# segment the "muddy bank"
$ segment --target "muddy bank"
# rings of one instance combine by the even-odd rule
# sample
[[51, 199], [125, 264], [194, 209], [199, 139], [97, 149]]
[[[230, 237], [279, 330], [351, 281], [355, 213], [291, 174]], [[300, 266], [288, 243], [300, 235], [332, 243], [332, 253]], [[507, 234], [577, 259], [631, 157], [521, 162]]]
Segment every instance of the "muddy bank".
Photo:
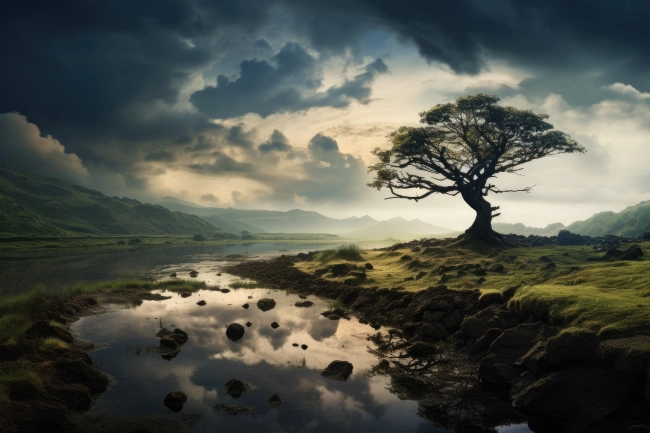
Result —
[[[300, 254], [294, 257], [284, 256], [268, 261], [244, 262], [227, 267], [226, 272], [301, 294], [312, 294], [340, 301], [361, 320], [378, 328], [385, 324], [398, 329], [387, 336], [377, 336], [375, 343], [402, 354], [378, 365], [377, 372], [390, 375], [395, 386], [395, 391], [419, 402], [421, 415], [438, 425], [462, 431], [492, 431], [495, 426], [521, 421], [523, 416], [534, 432], [628, 432], [650, 431], [650, 417], [648, 375], [650, 337], [638, 336], [600, 340], [596, 334], [585, 331], [573, 332], [551, 325], [542, 317], [536, 317], [508, 308], [508, 301], [519, 289], [514, 285], [496, 296], [481, 296], [480, 290], [450, 290], [443, 284], [415, 293], [408, 293], [398, 288], [361, 288], [354, 285], [363, 272], [362, 266], [342, 264], [331, 266], [327, 273], [351, 277], [342, 283], [302, 272], [293, 266], [299, 261], [313, 260], [314, 254]], [[465, 374], [478, 378], [481, 388], [458, 394], [458, 399], [448, 398], [454, 391], [438, 392], [446, 386], [431, 380], [426, 364], [436, 363], [436, 374], [442, 378], [440, 360], [454, 366], [466, 366]], [[443, 341], [446, 353], [436, 353]], [[502, 405], [496, 404], [491, 396], [497, 396]]]

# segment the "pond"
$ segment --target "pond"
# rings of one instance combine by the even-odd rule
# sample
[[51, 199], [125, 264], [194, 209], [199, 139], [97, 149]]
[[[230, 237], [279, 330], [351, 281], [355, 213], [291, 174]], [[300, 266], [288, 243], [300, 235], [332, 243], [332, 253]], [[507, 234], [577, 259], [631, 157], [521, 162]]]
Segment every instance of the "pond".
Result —
[[[220, 271], [226, 261], [204, 260], [156, 267], [150, 271], [157, 279], [166, 279], [174, 271], [179, 278], [190, 278], [189, 271], [196, 270], [209, 287], [186, 297], [170, 292], [161, 294], [171, 298], [160, 301], [145, 301], [138, 307], [115, 306], [105, 313], [81, 319], [73, 325], [73, 331], [82, 338], [100, 345], [90, 355], [98, 366], [114, 378], [114, 384], [99, 399], [92, 410], [97, 414], [163, 416], [183, 421], [193, 432], [230, 431], [309, 432], [451, 432], [429, 417], [421, 402], [404, 395], [403, 388], [396, 390], [394, 377], [376, 372], [380, 359], [370, 351], [375, 345], [366, 339], [378, 331], [354, 319], [330, 320], [319, 314], [328, 309], [329, 302], [310, 296], [313, 306], [299, 308], [294, 304], [304, 300], [284, 291], [259, 288], [231, 289], [226, 294], [217, 288], [227, 289], [236, 278]], [[180, 328], [188, 334], [189, 339], [174, 357], [164, 356], [158, 351], [159, 339], [156, 335], [163, 327], [169, 330]], [[324, 377], [320, 373], [335, 359], [350, 362], [354, 368], [348, 380], [340, 381]], [[179, 413], [171, 412], [162, 401], [171, 391], [183, 391], [189, 398]], [[223, 385], [234, 378], [244, 381], [251, 389], [238, 398], [229, 395]], [[226, 326], [232, 323], [244, 324], [245, 334], [239, 341], [231, 341], [226, 334]], [[521, 433], [531, 431], [524, 425], [500, 426], [491, 424], [486, 431]], [[243, 415], [232, 415], [216, 408], [219, 404], [246, 406], [251, 412]], [[261, 298], [272, 298], [277, 303], [273, 309], [263, 312], [256, 304]], [[282, 403], [277, 407], [270, 404], [267, 398], [276, 393], [282, 397]], [[464, 409], [444, 408], [463, 416]], [[458, 381], [448, 392], [454, 394], [453, 387], [467, 385]]]

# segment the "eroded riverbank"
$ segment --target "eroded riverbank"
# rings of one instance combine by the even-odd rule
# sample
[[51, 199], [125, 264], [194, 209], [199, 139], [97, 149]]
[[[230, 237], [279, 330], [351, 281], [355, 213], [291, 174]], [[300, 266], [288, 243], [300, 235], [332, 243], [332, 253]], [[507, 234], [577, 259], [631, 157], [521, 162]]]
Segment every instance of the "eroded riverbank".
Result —
[[[627, 432], [646, 431], [650, 412], [646, 398], [648, 378], [647, 374], [649, 337], [638, 335], [633, 337], [614, 336], [604, 339], [587, 330], [575, 331], [552, 325], [543, 315], [537, 316], [508, 302], [520, 287], [513, 286], [493, 295], [482, 296], [479, 289], [452, 289], [440, 284], [419, 292], [406, 292], [398, 288], [358, 287], [358, 281], [372, 276], [373, 269], [364, 270], [362, 265], [342, 263], [323, 267], [315, 275], [300, 271], [293, 265], [314, 259], [316, 254], [303, 254], [293, 257], [282, 257], [266, 262], [244, 262], [227, 268], [228, 272], [266, 284], [273, 284], [299, 293], [314, 294], [338, 300], [362, 320], [374, 325], [391, 325], [398, 329], [392, 335], [403, 351], [423, 364], [437, 355], [435, 343], [447, 342], [449, 351], [471, 365], [470, 369], [481, 382], [481, 389], [498, 396], [509, 408], [513, 407], [526, 418], [534, 432]], [[470, 417], [452, 419], [445, 415], [444, 405], [433, 405], [429, 411], [435, 421], [460, 431]], [[477, 263], [460, 263], [448, 269], [479, 276], [478, 269], [486, 276], [488, 272]], [[427, 400], [427, 383], [423, 376], [414, 375], [408, 379], [420, 384], [423, 391], [417, 400], [421, 403]], [[348, 274], [353, 278], [321, 278], [324, 273], [337, 277]], [[499, 410], [491, 409], [487, 413], [498, 418]], [[393, 363], [381, 364], [389, 374]], [[419, 249], [417, 242], [407, 248]], [[504, 272], [502, 267], [494, 272]]]

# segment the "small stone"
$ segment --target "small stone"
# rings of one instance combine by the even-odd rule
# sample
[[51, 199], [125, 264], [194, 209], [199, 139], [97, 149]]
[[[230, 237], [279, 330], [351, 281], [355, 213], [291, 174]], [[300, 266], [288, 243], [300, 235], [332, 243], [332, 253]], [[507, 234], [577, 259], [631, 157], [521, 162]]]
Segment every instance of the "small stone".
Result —
[[300, 345], [297, 343], [293, 343], [292, 345], [293, 347], [297, 347]]
[[182, 410], [184, 404], [187, 400], [187, 395], [181, 391], [175, 391], [170, 393], [165, 397], [164, 402], [165, 406], [174, 412], [178, 412]]
[[274, 299], [266, 298], [262, 298], [257, 302], [257, 306], [260, 310], [265, 311], [267, 311], [273, 309], [276, 305], [276, 303]]
[[246, 384], [240, 380], [235, 378], [233, 378], [224, 384], [224, 388], [227, 394], [236, 399], [240, 398], [242, 395], [250, 389], [250, 386]]
[[201, 306], [205, 306], [206, 305], [206, 301], [204, 300], [202, 300], [198, 302], [197, 301], [197, 305]]
[[237, 341], [241, 339], [244, 335], [245, 331], [244, 327], [242, 325], [235, 323], [233, 323], [228, 325], [226, 332], [227, 337], [231, 340], [233, 341]]
[[300, 294], [302, 295], [298, 295], [300, 299], [307, 299], [307, 296], [305, 295]]
[[297, 301], [294, 305], [297, 307], [310, 307], [314, 305], [314, 303], [310, 301], [301, 301], [303, 302]]
[[278, 393], [276, 393], [274, 394], [268, 398], [269, 403], [274, 406], [276, 407], [280, 405], [281, 404], [283, 400]]
[[306, 344], [302, 344], [301, 347], [303, 350], [307, 350], [308, 346]]
[[248, 322], [244, 325], [247, 327], [253, 326], [252, 325], [252, 323], [250, 322]]
[[280, 325], [276, 322], [272, 322], [271, 326], [273, 329], [277, 329]]
[[352, 373], [353, 369], [353, 365], [346, 361], [338, 360], [331, 362], [325, 370], [321, 372], [321, 376], [332, 379], [340, 381], [346, 381]]
[[366, 270], [373, 270], [374, 268], [374, 266], [370, 263], [366, 263], [364, 266]]
[[176, 278], [177, 274], [176, 272], [172, 272], [174, 273], [170, 274], [171, 279], [172, 278]]
[[186, 298], [191, 296], [191, 293], [187, 292], [182, 292], [181, 295], [182, 298]]
[[249, 304], [247, 303], [246, 303], [242, 305], [242, 308], [247, 309], [249, 308]]

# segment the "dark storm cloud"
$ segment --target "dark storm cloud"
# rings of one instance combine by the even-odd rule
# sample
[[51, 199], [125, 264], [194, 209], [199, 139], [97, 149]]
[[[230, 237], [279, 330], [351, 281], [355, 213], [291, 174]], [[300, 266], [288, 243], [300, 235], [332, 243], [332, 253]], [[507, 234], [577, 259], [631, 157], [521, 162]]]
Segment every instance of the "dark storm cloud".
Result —
[[302, 111], [317, 107], [345, 108], [354, 100], [364, 104], [370, 101], [371, 86], [377, 76], [388, 71], [386, 66], [380, 58], [365, 66], [364, 72], [338, 86], [333, 86], [322, 92], [317, 91], [322, 84], [322, 67], [315, 56], [311, 55], [304, 47], [295, 43], [288, 43], [270, 61], [262, 60], [247, 60], [241, 63], [239, 76], [235, 79], [219, 74], [216, 86], [207, 87], [194, 93], [191, 97], [192, 103], [203, 113], [210, 117], [223, 119], [242, 116], [249, 113], [255, 113], [265, 117], [276, 113]]
[[292, 147], [289, 143], [287, 137], [283, 135], [280, 131], [274, 130], [270, 138], [265, 142], [258, 147], [258, 149], [261, 153], [278, 152], [288, 152], [292, 150]]
[[[123, 175], [126, 184], [146, 188], [138, 162], [155, 161], [203, 173], [251, 173], [251, 154], [294, 156], [295, 150], [283, 148], [281, 141], [270, 140], [255, 149], [253, 136], [238, 126], [229, 128], [214, 124], [209, 118], [231, 118], [254, 112], [263, 116], [320, 107], [344, 108], [354, 101], [364, 104], [371, 101], [372, 84], [388, 68], [380, 58], [364, 66], [364, 38], [373, 32], [394, 35], [415, 45], [425, 59], [444, 64], [457, 73], [478, 73], [492, 58], [523, 69], [533, 76], [512, 87], [497, 85], [493, 92], [505, 97], [518, 92], [535, 99], [551, 92], [561, 94], [569, 104], [591, 104], [608, 97], [637, 98], [607, 86], [617, 82], [631, 85], [642, 92], [650, 91], [650, 58], [646, 53], [650, 32], [650, 3], [646, 1], [504, 0], [411, 1], [365, 0], [273, 0], [262, 2], [255, 0], [108, 0], [51, 2], [31, 0], [4, 4], [0, 16], [0, 114], [18, 112], [39, 129], [41, 138], [53, 135], [65, 149], [57, 166], [63, 167], [78, 156], [78, 172], [95, 167]], [[322, 91], [324, 62], [338, 55], [354, 67], [364, 67], [357, 75]], [[312, 152], [314, 170], [332, 173], [354, 167], [357, 160], [333, 150], [334, 161]], [[181, 153], [201, 155], [221, 151], [196, 165], [181, 159]], [[20, 134], [31, 155], [40, 155], [39, 141]], [[236, 148], [239, 160], [225, 154], [227, 146]], [[210, 84], [216, 75], [216, 85], [202, 88], [202, 77]], [[345, 171], [337, 173], [350, 181], [358, 179]]]
[[162, 150], [164, 151], [151, 152], [144, 157], [145, 161], [166, 162], [172, 162], [176, 160], [176, 155], [171, 152]]
[[243, 173], [250, 172], [254, 166], [252, 163], [238, 161], [231, 157], [220, 152], [212, 152], [212, 161], [208, 163], [198, 164], [191, 164], [187, 166], [189, 170], [202, 174], [214, 175], [223, 174]]
[[339, 151], [338, 143], [332, 138], [319, 133], [312, 138], [308, 144], [308, 148], [311, 152], [319, 154], [322, 152], [326, 152]]

